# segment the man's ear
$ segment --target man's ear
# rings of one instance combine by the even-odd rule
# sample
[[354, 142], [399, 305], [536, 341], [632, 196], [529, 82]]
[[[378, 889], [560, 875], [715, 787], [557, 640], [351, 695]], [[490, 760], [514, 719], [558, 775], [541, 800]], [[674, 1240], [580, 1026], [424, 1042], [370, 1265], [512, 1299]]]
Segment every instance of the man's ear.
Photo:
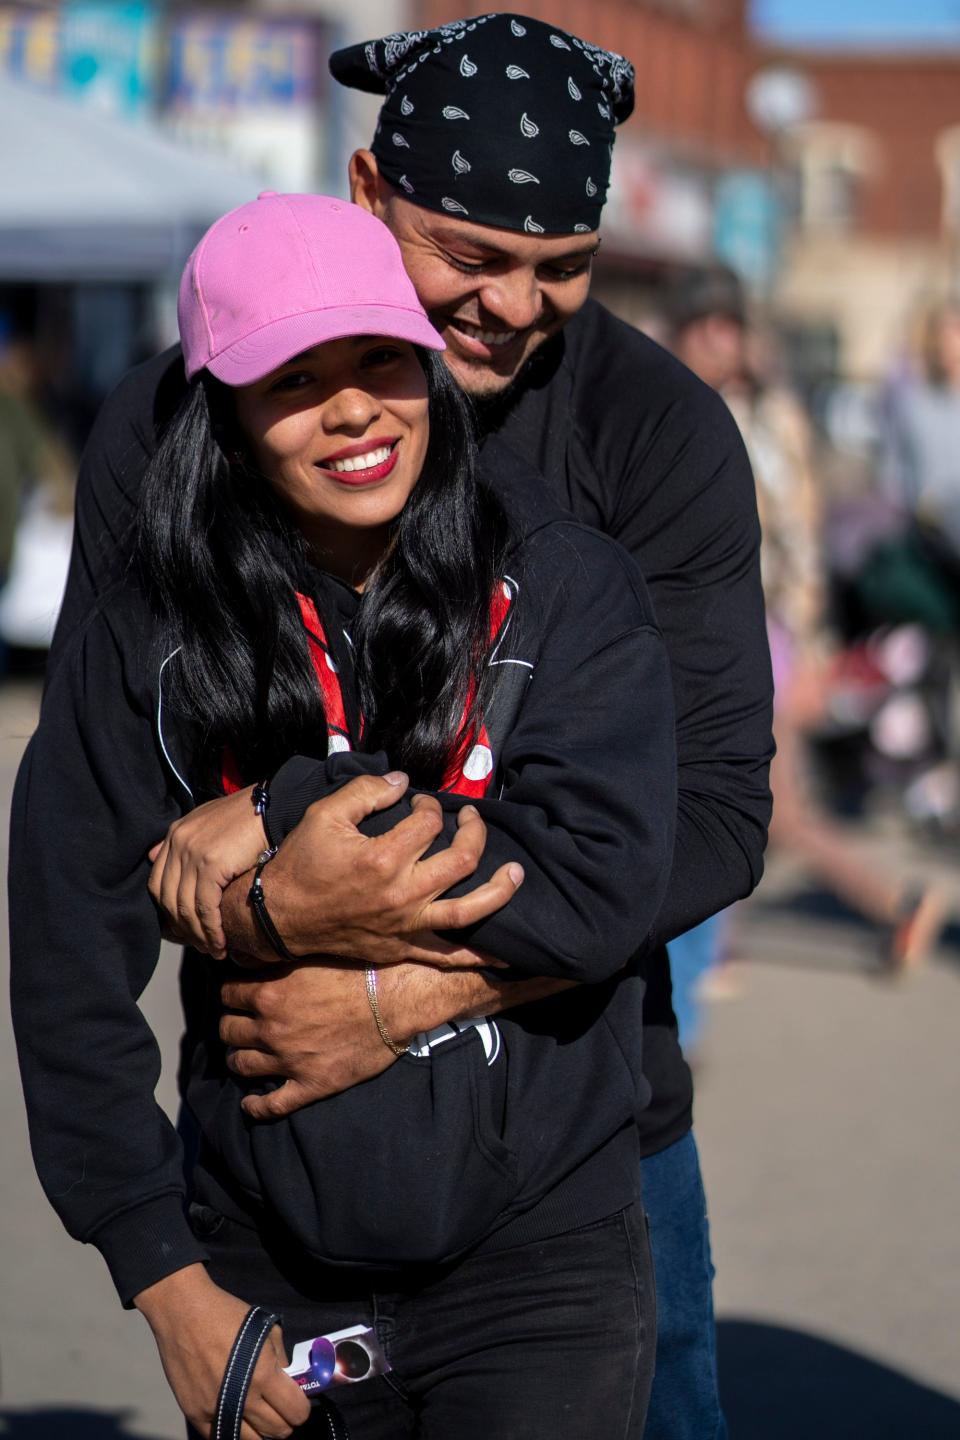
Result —
[[351, 200], [379, 218], [383, 218], [383, 211], [385, 207], [384, 185], [380, 176], [377, 160], [369, 149], [357, 149], [350, 158], [348, 172]]

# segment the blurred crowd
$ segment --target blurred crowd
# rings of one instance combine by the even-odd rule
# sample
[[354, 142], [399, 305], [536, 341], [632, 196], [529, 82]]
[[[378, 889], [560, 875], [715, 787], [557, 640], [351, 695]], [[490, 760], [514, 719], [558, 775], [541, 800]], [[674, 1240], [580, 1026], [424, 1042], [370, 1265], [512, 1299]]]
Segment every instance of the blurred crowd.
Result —
[[[896, 975], [921, 962], [939, 936], [948, 898], [934, 886], [918, 886], [868, 860], [829, 812], [892, 806], [915, 829], [935, 841], [958, 841], [960, 827], [960, 298], [923, 304], [902, 350], [891, 356], [888, 377], [866, 396], [837, 385], [821, 396], [805, 396], [792, 384], [774, 325], [751, 312], [741, 283], [731, 270], [717, 267], [686, 276], [664, 295], [658, 321], [661, 337], [685, 364], [724, 396], [738, 424], [754, 470], [762, 532], [762, 573], [775, 692], [774, 815], [769, 840], [798, 858], [812, 879], [877, 930], [878, 963]], [[670, 947], [676, 1002], [685, 1048], [695, 1054], [702, 1017], [697, 997], [716, 980], [704, 978], [730, 951], [731, 916], [717, 916]]]
[[[891, 809], [924, 837], [956, 844], [960, 834], [960, 298], [924, 303], [890, 359], [884, 381], [867, 388], [835, 381], [806, 393], [792, 378], [786, 347], [768, 306], [755, 306], [734, 271], [718, 266], [692, 267], [654, 287], [646, 328], [727, 401], [753, 464], [763, 536], [762, 569], [775, 688], [775, 808], [770, 843], [791, 852], [818, 886], [832, 893], [876, 930], [878, 962], [896, 974], [918, 963], [935, 942], [944, 919], [945, 897], [933, 888], [917, 887], [869, 862], [835, 816]], [[87, 414], [78, 425], [61, 379], [53, 384], [40, 347], [0, 316], [0, 662], [4, 671], [42, 655], [52, 630], [68, 564], [73, 479]], [[697, 998], [709, 986], [723, 989], [721, 959], [735, 951], [736, 918], [721, 914], [672, 945], [676, 1005], [686, 1049], [696, 1053], [702, 1012]]]
[[[813, 746], [836, 808], [857, 812], [872, 794], [899, 805], [910, 822], [934, 836], [955, 839], [960, 831], [960, 775], [958, 771], [958, 631], [960, 627], [960, 297], [924, 303], [889, 361], [886, 379], [868, 390], [837, 381], [806, 394], [792, 381], [785, 347], [768, 307], [755, 309], [735, 272], [719, 265], [686, 270], [656, 287], [645, 326], [692, 370], [724, 396], [740, 428], [755, 474], [763, 538], [763, 577], [777, 699], [777, 812], [772, 840], [800, 848], [812, 868], [866, 915], [885, 925], [901, 914], [903, 899], [892, 886], [848, 863], [813, 817], [800, 755]], [[52, 384], [40, 347], [0, 314], [0, 634], [8, 647], [42, 648], [54, 616], [65, 569], [76, 455], [89, 415], [77, 426], [61, 378]], [[27, 589], [34, 604], [20, 604]]]

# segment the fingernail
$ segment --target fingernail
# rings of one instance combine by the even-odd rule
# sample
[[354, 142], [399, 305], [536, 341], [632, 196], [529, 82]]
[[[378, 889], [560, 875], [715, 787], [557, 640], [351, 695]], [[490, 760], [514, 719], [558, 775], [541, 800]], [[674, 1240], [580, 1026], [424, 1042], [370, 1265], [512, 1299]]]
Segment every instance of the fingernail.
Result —
[[470, 804], [461, 807], [461, 813], [463, 814], [478, 815], [479, 813], [476, 807]]
[[512, 862], [507, 867], [509, 877], [515, 886], [519, 886], [524, 880], [524, 871], [522, 866], [516, 862]]
[[386, 782], [393, 786], [398, 786], [404, 783], [408, 777], [404, 772], [400, 771], [387, 772], [383, 777]]

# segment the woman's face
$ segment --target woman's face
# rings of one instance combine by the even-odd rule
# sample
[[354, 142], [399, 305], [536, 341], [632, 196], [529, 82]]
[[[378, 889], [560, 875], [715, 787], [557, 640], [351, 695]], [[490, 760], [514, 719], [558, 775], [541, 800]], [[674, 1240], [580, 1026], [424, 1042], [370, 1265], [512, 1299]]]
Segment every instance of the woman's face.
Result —
[[332, 341], [300, 354], [258, 382], [235, 390], [237, 420], [252, 461], [273, 488], [325, 565], [355, 584], [361, 583], [388, 544], [389, 525], [402, 511], [420, 475], [429, 439], [427, 381], [412, 345], [384, 337], [359, 336]]

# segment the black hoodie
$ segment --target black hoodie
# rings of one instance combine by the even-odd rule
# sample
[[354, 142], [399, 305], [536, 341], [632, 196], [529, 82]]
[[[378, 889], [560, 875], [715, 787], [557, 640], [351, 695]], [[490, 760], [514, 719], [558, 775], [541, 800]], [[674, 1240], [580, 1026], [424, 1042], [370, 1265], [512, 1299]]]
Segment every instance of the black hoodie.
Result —
[[[676, 810], [673, 708], [668, 663], [640, 574], [616, 544], [544, 504], [539, 479], [504, 448], [497, 453], [498, 487], [520, 535], [508, 567], [518, 587], [509, 632], [497, 653], [499, 679], [523, 671], [526, 686], [506, 685], [512, 697], [495, 756], [498, 798], [475, 801], [490, 828], [484, 870], [507, 858], [521, 859], [528, 878], [508, 906], [473, 929], [472, 942], [525, 974], [559, 975], [587, 983], [582, 988], [453, 1034], [422, 1057], [408, 1054], [381, 1076], [274, 1124], [252, 1124], [239, 1109], [246, 1084], [227, 1070], [215, 1029], [221, 968], [194, 956], [208, 983], [189, 988], [188, 1028], [200, 1035], [186, 1088], [204, 1137], [197, 1192], [249, 1223], [280, 1221], [311, 1254], [336, 1263], [416, 1265], [449, 1259], [469, 1248], [512, 1245], [601, 1217], [636, 1197], [639, 1180], [637, 1114], [650, 1096], [641, 1072], [642, 978], [628, 962], [660, 907], [670, 867]], [[140, 594], [128, 583], [101, 606], [56, 665], [14, 792], [10, 893], [14, 1013], [36, 1162], [45, 1190], [73, 1235], [102, 1249], [123, 1300], [203, 1254], [183, 1217], [179, 1141], [154, 1100], [158, 1050], [136, 1003], [157, 962], [160, 932], [146, 889], [148, 849], [187, 808], [198, 756], [163, 694], [164, 662]], [[341, 585], [320, 577], [316, 598], [330, 637], [354, 602]], [[350, 754], [329, 759], [321, 783], [332, 786], [366, 760]], [[444, 796], [448, 833], [464, 799]]]
[[[654, 1155], [679, 1139], [691, 1126], [692, 1080], [679, 1048], [665, 942], [749, 893], [759, 881], [771, 802], [766, 778], [770, 759], [772, 686], [759, 575], [759, 533], [752, 477], [737, 428], [723, 400], [658, 345], [590, 300], [537, 354], [505, 402], [483, 407], [484, 465], [490, 464], [499, 438], [540, 471], [540, 495], [619, 541], [641, 567], [669, 656], [677, 721], [678, 811], [673, 866], [663, 905], [646, 936], [637, 935], [648, 986], [644, 1006], [644, 1070], [653, 1090], [651, 1103], [638, 1119], [642, 1155]], [[156, 438], [185, 391], [182, 357], [176, 347], [130, 371], [101, 409], [83, 457], [78, 480], [75, 537], [68, 585], [54, 641], [51, 668], [112, 573]]]

